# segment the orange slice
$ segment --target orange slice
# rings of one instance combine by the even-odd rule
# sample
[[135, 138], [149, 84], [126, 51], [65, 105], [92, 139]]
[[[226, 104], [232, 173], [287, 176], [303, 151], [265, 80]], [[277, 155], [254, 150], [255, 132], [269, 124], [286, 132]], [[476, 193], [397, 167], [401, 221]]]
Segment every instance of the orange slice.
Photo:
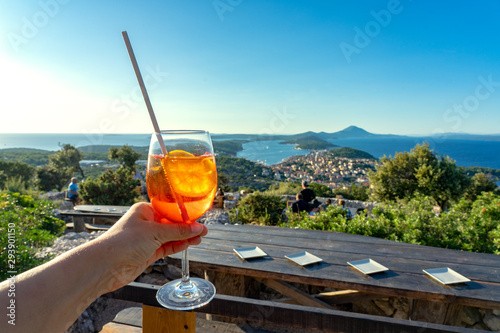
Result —
[[186, 197], [201, 197], [206, 195], [215, 189], [217, 181], [216, 168], [211, 156], [195, 156], [187, 152], [180, 150], [175, 150], [168, 153], [167, 157], [162, 160], [162, 165], [166, 175], [174, 191], [179, 194]]

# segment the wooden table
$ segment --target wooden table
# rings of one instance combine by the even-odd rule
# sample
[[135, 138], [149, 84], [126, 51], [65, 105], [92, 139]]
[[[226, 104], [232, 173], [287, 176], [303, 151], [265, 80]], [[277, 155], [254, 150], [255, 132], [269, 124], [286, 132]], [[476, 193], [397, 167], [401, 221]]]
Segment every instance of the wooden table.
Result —
[[[73, 210], [66, 210], [60, 211], [60, 215], [71, 217], [73, 222], [72, 225], [74, 232], [84, 232], [102, 230], [106, 230], [110, 228], [110, 225], [100, 225], [95, 223], [95, 218], [104, 218], [117, 220], [127, 212], [130, 206], [95, 205], [76, 205]], [[85, 223], [85, 218], [92, 218], [92, 224]]]
[[73, 210], [85, 212], [102, 213], [106, 213], [123, 214], [127, 212], [130, 208], [132, 206], [127, 206], [107, 205], [76, 205]]
[[[431, 308], [440, 319], [435, 323], [449, 324], [460, 305], [494, 309], [500, 309], [500, 257], [492, 254], [481, 254], [415, 245], [350, 234], [273, 227], [218, 225], [208, 226], [209, 232], [200, 245], [189, 249], [190, 267], [205, 270], [255, 278], [304, 305], [312, 305], [328, 307], [326, 303], [295, 290], [281, 282], [292, 282], [340, 289], [331, 295], [337, 296], [345, 301], [346, 297], [363, 295], [403, 297], [413, 299], [417, 305], [431, 302], [443, 306]], [[470, 282], [451, 285], [443, 285], [430, 277], [421, 270], [441, 267], [448, 267], [470, 279]], [[386, 272], [366, 275], [349, 266], [347, 261], [370, 258], [389, 268]], [[284, 256], [303, 251], [307, 251], [323, 259], [322, 262], [303, 267], [288, 260]], [[267, 253], [266, 257], [248, 260], [242, 260], [234, 253], [233, 248], [247, 247], [257, 246]], [[181, 255], [176, 254], [168, 259], [177, 262]], [[217, 286], [217, 277], [212, 276]]]

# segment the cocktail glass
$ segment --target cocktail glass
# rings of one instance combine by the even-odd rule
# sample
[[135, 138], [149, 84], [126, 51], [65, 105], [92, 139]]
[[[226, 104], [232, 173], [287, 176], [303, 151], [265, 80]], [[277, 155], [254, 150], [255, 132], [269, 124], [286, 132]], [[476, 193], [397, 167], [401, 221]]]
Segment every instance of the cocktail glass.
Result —
[[[200, 217], [210, 208], [216, 192], [217, 184], [217, 175], [211, 138], [207, 131], [187, 130], [179, 130], [177, 131], [162, 131], [152, 135], [149, 149], [147, 179], [148, 194], [155, 211], [162, 217], [171, 222], [178, 223], [191, 223]], [[211, 301], [215, 295], [215, 287], [208, 280], [197, 278], [189, 278], [189, 264], [187, 250], [182, 252], [182, 278], [165, 284], [157, 293], [157, 300], [164, 307], [177, 310], [187, 310], [200, 307]], [[162, 149], [160, 140], [163, 140], [166, 149]]]

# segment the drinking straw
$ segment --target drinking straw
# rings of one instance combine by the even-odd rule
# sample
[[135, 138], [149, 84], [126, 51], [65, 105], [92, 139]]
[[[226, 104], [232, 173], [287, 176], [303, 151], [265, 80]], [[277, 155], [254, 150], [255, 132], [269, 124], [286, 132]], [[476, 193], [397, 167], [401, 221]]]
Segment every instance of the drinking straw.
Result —
[[[162, 137], [160, 131], [152, 106], [136, 59], [129, 39], [126, 31], [122, 31], [122, 35], [127, 48], [128, 53], [130, 58], [139, 84], [154, 128], [159, 143], [164, 157], [167, 157], [168, 153]], [[188, 214], [183, 201], [178, 195], [172, 187], [169, 181], [166, 181], [169, 185], [171, 191], [174, 195], [175, 200], [180, 210], [183, 221], [186, 223], [190, 221]]]
[[130, 58], [139, 84], [141, 89], [142, 94], [148, 110], [150, 117], [162, 151], [163, 155], [166, 157], [168, 153], [167, 149], [161, 136], [160, 131], [149, 97], [135, 56], [127, 33], [126, 31], [122, 31], [122, 35], [127, 48], [128, 53]]

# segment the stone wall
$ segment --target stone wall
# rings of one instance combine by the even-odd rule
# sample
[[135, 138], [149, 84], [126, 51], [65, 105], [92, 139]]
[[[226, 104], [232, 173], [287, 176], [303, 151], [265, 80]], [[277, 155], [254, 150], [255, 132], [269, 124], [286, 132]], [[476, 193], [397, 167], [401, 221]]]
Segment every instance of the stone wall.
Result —
[[457, 306], [454, 315], [446, 317], [446, 322], [442, 322], [453, 306], [448, 304], [422, 301], [415, 301], [410, 299], [390, 297], [388, 298], [382, 298], [356, 303], [353, 304], [352, 310], [355, 312], [389, 317], [401, 319], [407, 319], [438, 324], [442, 324], [475, 329], [489, 331], [500, 332], [500, 310], [481, 309], [465, 306]]
[[[346, 204], [346, 208], [350, 209], [352, 215], [355, 215], [359, 209], [366, 211], [367, 213], [371, 213], [372, 209], [379, 203], [375, 202], [367, 202], [355, 200], [350, 200], [344, 199]], [[235, 208], [242, 197], [241, 193], [226, 193], [224, 203], [224, 209], [229, 210]], [[318, 201], [322, 204], [326, 202], [327, 199], [331, 199], [332, 205], [338, 205], [339, 198], [335, 198], [317, 197]], [[281, 195], [283, 201], [295, 201], [296, 199], [295, 195]]]

